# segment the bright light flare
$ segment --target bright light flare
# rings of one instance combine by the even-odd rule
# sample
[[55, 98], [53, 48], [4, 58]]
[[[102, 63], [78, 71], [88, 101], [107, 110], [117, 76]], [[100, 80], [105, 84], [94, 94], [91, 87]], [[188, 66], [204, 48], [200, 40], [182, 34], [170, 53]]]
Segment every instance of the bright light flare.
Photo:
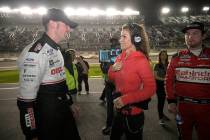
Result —
[[40, 8], [34, 9], [34, 13], [41, 15], [43, 15], [47, 13], [47, 8], [43, 7], [38, 7]]
[[210, 7], [208, 6], [204, 6], [202, 10], [206, 12], [209, 11]]
[[12, 9], [12, 13], [17, 13], [21, 10], [19, 9], [15, 8], [17, 9]]
[[20, 8], [20, 13], [24, 15], [32, 15], [33, 14], [33, 10], [29, 7], [28, 6], [24, 6]]
[[85, 16], [89, 14], [89, 10], [85, 8], [78, 8], [76, 11], [76, 15], [81, 16]]
[[105, 15], [105, 12], [104, 11], [97, 8], [91, 8], [89, 12], [89, 16], [96, 16]]
[[12, 10], [11, 11], [10, 7], [4, 6], [6, 7], [1, 7], [0, 10], [0, 12], [7, 13], [11, 12]]
[[135, 11], [129, 8], [125, 8], [125, 9], [122, 13], [121, 11], [121, 15], [139, 15], [139, 11]]
[[64, 9], [64, 12], [69, 16], [76, 15], [76, 10], [70, 7], [68, 7]]
[[170, 8], [168, 7], [164, 7], [161, 9], [161, 13], [164, 14], [168, 14], [170, 12]]
[[120, 15], [120, 12], [118, 11], [114, 8], [107, 8], [106, 13], [107, 16], [113, 16]]
[[189, 8], [185, 6], [181, 8], [181, 12], [185, 13], [189, 12]]
[[[97, 8], [85, 9], [87, 8], [81, 8], [75, 9], [70, 7], [66, 7], [64, 10], [65, 14], [69, 16], [90, 16], [94, 17], [99, 16], [116, 16], [120, 15], [124, 16], [134, 15], [138, 15], [140, 14], [139, 11], [135, 11], [131, 9], [127, 8], [123, 11], [120, 11], [114, 8], [107, 8], [106, 10], [102, 10]], [[23, 15], [33, 15], [31, 14], [43, 15], [47, 13], [47, 8], [45, 7], [40, 7], [33, 9], [27, 6], [24, 6], [17, 9], [11, 9], [8, 7], [0, 7], [0, 12], [5, 13], [19, 13]]]

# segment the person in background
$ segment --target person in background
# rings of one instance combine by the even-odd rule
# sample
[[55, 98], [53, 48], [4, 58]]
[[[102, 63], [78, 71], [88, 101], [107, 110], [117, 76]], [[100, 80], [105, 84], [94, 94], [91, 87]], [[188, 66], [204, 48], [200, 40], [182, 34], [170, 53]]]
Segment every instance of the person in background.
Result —
[[65, 72], [66, 74], [66, 81], [68, 88], [69, 92], [67, 92], [71, 95], [72, 95], [73, 100], [76, 101], [76, 97], [78, 84], [78, 73], [76, 65], [73, 63], [75, 58], [75, 50], [71, 49], [66, 51], [65, 50], [64, 57]]
[[165, 101], [165, 97], [166, 97], [164, 85], [165, 78], [167, 67], [169, 62], [168, 61], [168, 55], [166, 50], [162, 50], [162, 52], [161, 50], [158, 56], [158, 62], [159, 63], [155, 64], [154, 69], [154, 74], [156, 81], [156, 85], [157, 87], [156, 92], [158, 100], [158, 105], [157, 109], [158, 107], [159, 123], [161, 125], [165, 125], [164, 120], [168, 121], [169, 119], [163, 112]]
[[106, 96], [107, 108], [106, 120], [106, 124], [102, 129], [102, 134], [107, 135], [109, 135], [111, 131], [111, 128], [113, 120], [113, 113], [114, 115], [113, 108], [113, 100], [112, 95], [115, 88], [114, 84], [110, 81], [109, 82], [108, 75], [108, 70], [111, 65], [113, 65], [114, 61], [112, 60], [115, 60], [118, 54], [117, 51], [118, 51], [120, 46], [119, 45], [119, 40], [116, 38], [111, 38], [110, 41], [111, 45], [110, 50], [110, 54], [115, 54], [110, 58], [110, 62], [101, 62], [100, 66], [102, 71], [104, 75], [105, 85], [103, 92], [100, 98], [102, 101]]
[[79, 133], [75, 121], [74, 115], [77, 111], [72, 102], [71, 96], [67, 96], [68, 90], [65, 79], [64, 62], [62, 54], [60, 50], [61, 48], [58, 43], [66, 39], [66, 35], [71, 31], [71, 29], [75, 28], [78, 24], [70, 20], [61, 9], [52, 8], [47, 11], [47, 14], [43, 16], [42, 21], [46, 31], [45, 32], [40, 39], [39, 39], [32, 45], [22, 52], [18, 61], [19, 73], [20, 93], [18, 94], [17, 103], [20, 113], [20, 121], [22, 130], [27, 140], [35, 139], [37, 138], [40, 140], [68, 140], [66, 139], [80, 140]]
[[208, 48], [203, 45], [203, 41], [206, 36], [206, 30], [204, 24], [200, 22], [192, 22], [182, 29], [183, 34], [184, 32], [185, 41], [187, 49], [180, 51], [173, 56], [169, 64], [166, 75], [166, 91], [168, 103], [168, 111], [176, 115], [177, 124], [180, 131], [180, 140], [192, 140], [192, 134], [194, 126], [197, 133], [198, 140], [209, 140], [210, 138], [210, 91], [210, 48]]
[[102, 102], [103, 100], [103, 103], [107, 102], [105, 101], [106, 93], [106, 87], [105, 89], [106, 85], [106, 81], [108, 81], [108, 77], [107, 73], [108, 75], [108, 71], [110, 64], [110, 62], [101, 62], [100, 64], [100, 68], [102, 72], [103, 75], [102, 76], [104, 80], [104, 84], [105, 86], [100, 97], [99, 98]]
[[[99, 59], [100, 63], [100, 67], [103, 74], [103, 77], [105, 81], [105, 86], [101, 95], [99, 99], [103, 101], [104, 102], [105, 102], [106, 92], [105, 93], [106, 85], [106, 81], [108, 81], [108, 70], [111, 64], [112, 66], [116, 58], [119, 54], [117, 53], [120, 49], [119, 43], [119, 39], [113, 37], [113, 38], [110, 39], [111, 46], [109, 50], [108, 49], [109, 53], [110, 53], [109, 56], [109, 58], [108, 58], [109, 60], [105, 60], [101, 62]], [[103, 50], [107, 51], [106, 49]], [[113, 54], [115, 55], [110, 55], [111, 54]]]
[[[113, 100], [112, 96], [113, 92], [115, 89], [115, 88], [114, 84], [110, 81], [109, 82], [107, 75], [108, 77], [108, 70], [111, 65], [111, 63], [107, 62], [103, 62], [105, 63], [101, 63], [101, 69], [106, 70], [104, 74], [105, 80], [105, 86], [103, 90], [103, 94], [102, 95], [104, 94], [105, 97], [103, 98], [106, 98], [107, 107], [106, 110], [107, 111], [106, 114], [106, 124], [102, 129], [102, 134], [105, 135], [109, 135], [111, 131], [111, 129], [113, 118]], [[100, 99], [102, 98], [101, 96]]]
[[77, 61], [76, 65], [78, 70], [78, 93], [81, 94], [82, 88], [82, 81], [84, 81], [85, 86], [86, 94], [89, 94], [89, 86], [88, 79], [89, 65], [87, 61], [85, 61], [83, 56], [79, 56], [78, 58], [77, 56]]
[[120, 140], [122, 135], [125, 134], [127, 140], [142, 140], [143, 138], [144, 114], [143, 110], [148, 108], [148, 103], [146, 100], [150, 99], [151, 96], [154, 95], [156, 88], [154, 76], [148, 60], [148, 38], [144, 29], [143, 25], [139, 25], [135, 23], [129, 23], [122, 26], [120, 41], [122, 52], [117, 58], [114, 64], [109, 69], [108, 74], [109, 80], [113, 82], [115, 86], [116, 90], [113, 96], [114, 101], [113, 101], [116, 111], [116, 115], [114, 118], [111, 131], [110, 140]]

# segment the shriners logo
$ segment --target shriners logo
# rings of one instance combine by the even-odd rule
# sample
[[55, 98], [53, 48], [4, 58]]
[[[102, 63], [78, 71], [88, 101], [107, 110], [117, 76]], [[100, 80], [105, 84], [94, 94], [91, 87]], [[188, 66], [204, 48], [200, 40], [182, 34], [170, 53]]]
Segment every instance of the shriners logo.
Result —
[[187, 82], [196, 83], [201, 83], [210, 84], [210, 69], [206, 68], [176, 68], [176, 80], [179, 81]]

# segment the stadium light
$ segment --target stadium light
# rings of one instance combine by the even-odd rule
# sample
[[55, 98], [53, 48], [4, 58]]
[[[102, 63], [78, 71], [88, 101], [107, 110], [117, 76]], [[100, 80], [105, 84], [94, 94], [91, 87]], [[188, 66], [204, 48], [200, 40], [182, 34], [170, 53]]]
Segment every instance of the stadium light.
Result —
[[189, 12], [189, 8], [185, 6], [184, 5], [181, 9], [182, 14], [183, 13], [185, 13]]
[[111, 16], [120, 15], [120, 12], [118, 11], [114, 8], [107, 8], [106, 13], [107, 16]]
[[[123, 15], [127, 16], [132, 15], [138, 15], [140, 14], [139, 11], [135, 11], [131, 9], [127, 8], [123, 11], [119, 11], [113, 8], [107, 8], [107, 10], [103, 10], [95, 8], [88, 9], [84, 8], [80, 8], [76, 9], [70, 7], [66, 7], [65, 9], [64, 7], [64, 12], [69, 16], [94, 16], [92, 17], [99, 16], [112, 16]], [[34, 9], [29, 8], [31, 7], [24, 6], [17, 9], [11, 9], [8, 7], [0, 7], [0, 12], [5, 13], [20, 13], [24, 15], [30, 15], [34, 14], [43, 15], [47, 13], [47, 8], [43, 7], [39, 7]]]
[[38, 7], [40, 8], [34, 9], [34, 13], [36, 13], [40, 15], [43, 15], [47, 13], [47, 8], [43, 7]]
[[202, 10], [205, 12], [208, 12], [210, 8], [208, 7], [210, 6], [204, 6]]
[[129, 8], [125, 8], [125, 10], [121, 12], [121, 15], [139, 15], [139, 11], [135, 11]]
[[78, 8], [76, 11], [76, 15], [81, 16], [85, 16], [89, 14], [89, 13], [88, 9], [84, 8]]
[[0, 8], [0, 12], [7, 13], [11, 12], [12, 10], [9, 8], [11, 7], [5, 6]]
[[17, 9], [12, 9], [11, 12], [14, 13], [18, 13], [20, 10], [16, 8]]
[[24, 15], [30, 15], [34, 12], [33, 11], [30, 7], [26, 6], [24, 6], [20, 8], [20, 13]]
[[161, 9], [161, 13], [165, 15], [169, 13], [170, 12], [170, 8], [168, 7], [164, 7]]
[[64, 12], [69, 16], [76, 15], [76, 10], [70, 7], [66, 7], [68, 8], [64, 8]]
[[89, 12], [89, 15], [92, 16], [96, 16], [105, 15], [105, 12], [102, 10], [96, 9], [98, 8], [91, 8]]

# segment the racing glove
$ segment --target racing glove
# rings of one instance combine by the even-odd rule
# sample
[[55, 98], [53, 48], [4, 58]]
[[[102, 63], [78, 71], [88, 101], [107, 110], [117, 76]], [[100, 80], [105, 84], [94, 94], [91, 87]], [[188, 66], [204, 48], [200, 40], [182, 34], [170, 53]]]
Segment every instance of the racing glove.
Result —
[[36, 101], [34, 100], [26, 100], [20, 99], [22, 100], [17, 100], [17, 105], [19, 109], [20, 113], [20, 120], [21, 128], [23, 132], [26, 137], [31, 139], [37, 137], [37, 124], [36, 120], [37, 116], [37, 112]]

